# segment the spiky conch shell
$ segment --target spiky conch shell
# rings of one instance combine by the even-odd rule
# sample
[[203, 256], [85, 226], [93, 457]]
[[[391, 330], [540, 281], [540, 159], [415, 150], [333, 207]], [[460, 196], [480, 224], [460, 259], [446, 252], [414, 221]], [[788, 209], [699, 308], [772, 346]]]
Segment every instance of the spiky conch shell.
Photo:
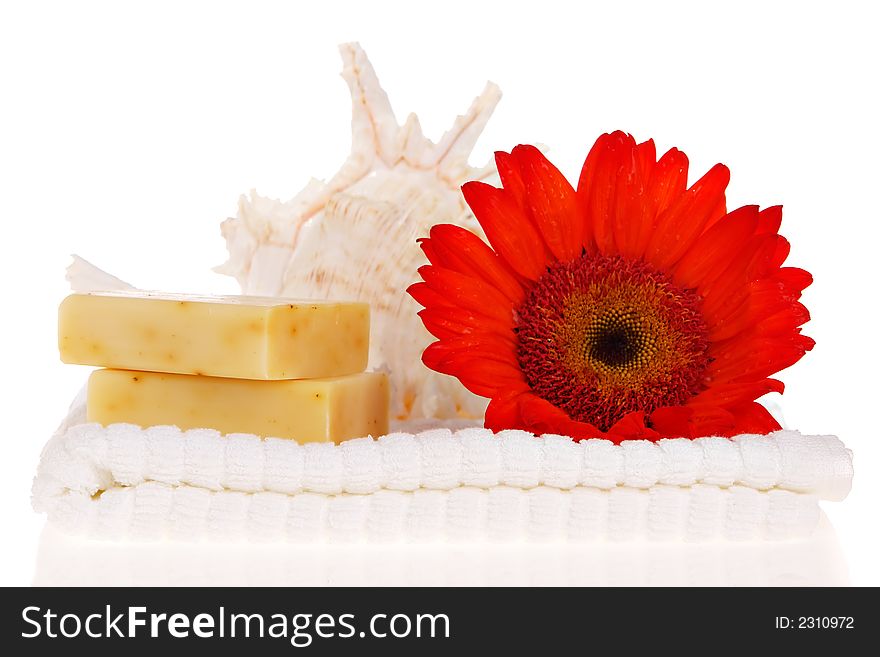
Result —
[[307, 298], [364, 300], [372, 306], [370, 368], [389, 370], [392, 387], [392, 417], [397, 419], [420, 418], [482, 417], [487, 401], [466, 391], [456, 379], [429, 370], [421, 362], [422, 351], [432, 340], [417, 316], [420, 307], [404, 292], [417, 278], [417, 268], [428, 263], [417, 243], [437, 223], [452, 223], [484, 235], [463, 200], [459, 187], [466, 181], [494, 177], [494, 167], [472, 168], [467, 160], [501, 94], [491, 82], [437, 144], [424, 137], [417, 118], [412, 113], [402, 127], [396, 120], [388, 100], [363, 50], [356, 44], [345, 44], [340, 48], [344, 63], [343, 75], [352, 95], [352, 152], [337, 174], [327, 184], [314, 180], [287, 203], [252, 194], [241, 197], [237, 217], [223, 223], [222, 230], [231, 257], [216, 271], [236, 277], [244, 294]]

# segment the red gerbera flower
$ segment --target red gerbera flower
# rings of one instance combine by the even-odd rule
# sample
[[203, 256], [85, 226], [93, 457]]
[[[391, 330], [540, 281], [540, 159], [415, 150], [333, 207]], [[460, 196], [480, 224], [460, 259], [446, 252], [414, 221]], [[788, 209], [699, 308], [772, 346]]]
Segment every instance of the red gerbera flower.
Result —
[[431, 369], [457, 377], [472, 393], [490, 398], [484, 425], [493, 430], [512, 428], [590, 438], [624, 439], [765, 433], [780, 427], [755, 398], [772, 391], [782, 392], [782, 382], [766, 377], [798, 361], [814, 344], [799, 328], [810, 316], [798, 299], [812, 277], [805, 270], [781, 266], [789, 253], [789, 242], [778, 234], [782, 207], [745, 206], [727, 214], [724, 197], [730, 171], [720, 163], [686, 189], [688, 158], [675, 148], [657, 160], [652, 140], [637, 145], [632, 136], [617, 132], [601, 136], [586, 158], [576, 190], [536, 148], [522, 145], [495, 155], [503, 189], [474, 181], [461, 188], [492, 248], [468, 230], [452, 225], [436, 225], [420, 243], [431, 264], [418, 269], [424, 281], [410, 286], [409, 293], [426, 308], [419, 313], [426, 327], [438, 339], [425, 350], [422, 361]]

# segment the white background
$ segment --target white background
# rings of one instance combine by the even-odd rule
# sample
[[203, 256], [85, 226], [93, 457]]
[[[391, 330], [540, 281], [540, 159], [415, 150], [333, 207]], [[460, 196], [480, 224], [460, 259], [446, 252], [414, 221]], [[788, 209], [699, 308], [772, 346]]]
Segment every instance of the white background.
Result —
[[690, 156], [692, 177], [720, 160], [732, 168], [728, 206], [785, 204], [783, 232], [793, 242], [789, 263], [811, 270], [816, 281], [804, 296], [814, 318], [806, 327], [818, 347], [782, 377], [788, 385], [784, 405], [788, 424], [807, 433], [837, 433], [855, 453], [856, 479], [849, 499], [826, 507], [841, 543], [853, 584], [880, 584], [878, 528], [878, 329], [878, 128], [876, 19], [870, 3], [687, 3], [463, 2], [434, 3], [181, 3], [3, 3], [0, 13], [0, 251], [2, 267], [2, 442], [0, 480], [4, 535], [0, 584], [30, 584], [42, 518], [29, 509], [29, 490], [40, 450], [86, 377], [86, 368], [60, 365], [56, 349], [56, 307], [67, 291], [63, 272], [73, 251], [139, 287], [197, 292], [236, 292], [235, 282], [209, 271], [226, 258], [218, 222], [235, 213], [238, 195], [256, 187], [261, 194], [289, 199], [310, 177], [328, 178], [343, 160], [349, 147], [349, 99], [335, 45], [357, 39], [366, 49], [400, 118], [417, 111], [427, 135], [437, 138], [491, 78], [506, 94], [475, 151], [474, 164], [520, 142], [541, 142], [564, 172], [574, 178], [595, 136], [617, 128], [657, 141], [658, 151], [676, 145]]

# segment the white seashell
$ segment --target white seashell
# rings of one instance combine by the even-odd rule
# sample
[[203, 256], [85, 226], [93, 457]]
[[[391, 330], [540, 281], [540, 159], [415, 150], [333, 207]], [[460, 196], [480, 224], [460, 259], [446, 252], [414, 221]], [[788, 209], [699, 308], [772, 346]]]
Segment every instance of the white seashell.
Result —
[[82, 293], [105, 291], [130, 291], [136, 288], [104, 271], [74, 253], [72, 262], [66, 270], [66, 278], [70, 284], [72, 291]]
[[467, 158], [500, 97], [500, 90], [490, 82], [468, 110], [436, 144], [423, 136], [417, 117], [411, 114], [402, 127], [396, 120], [389, 102], [363, 50], [355, 43], [340, 46], [344, 64], [343, 74], [352, 94], [352, 153], [338, 172], [327, 184], [313, 179], [300, 193], [286, 203], [257, 195], [241, 196], [237, 217], [223, 222], [222, 229], [231, 257], [216, 271], [236, 277], [244, 294], [292, 297], [354, 299], [370, 302], [372, 311], [370, 367], [388, 369], [392, 383], [392, 418], [482, 417], [487, 401], [468, 392], [455, 378], [433, 372], [421, 363], [421, 353], [433, 339], [416, 316], [420, 306], [404, 292], [417, 278], [417, 268], [428, 262], [415, 241], [437, 223], [454, 223], [484, 235], [463, 200], [459, 187], [466, 181], [496, 176], [495, 167], [471, 168]]

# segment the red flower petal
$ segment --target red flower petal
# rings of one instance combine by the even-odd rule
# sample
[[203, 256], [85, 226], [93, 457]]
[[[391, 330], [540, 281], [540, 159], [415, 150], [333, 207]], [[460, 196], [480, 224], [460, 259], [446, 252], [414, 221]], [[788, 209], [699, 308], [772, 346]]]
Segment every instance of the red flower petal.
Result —
[[788, 334], [795, 329], [810, 321], [811, 317], [809, 311], [804, 305], [799, 302], [792, 302], [790, 306], [779, 312], [774, 314], [767, 314], [758, 322], [754, 324], [755, 335], [762, 336], [766, 336]]
[[[676, 148], [672, 148], [661, 157], [654, 168], [653, 174], [646, 192], [646, 198], [650, 199], [652, 206], [650, 214], [655, 219], [667, 210], [677, 198], [686, 192], [689, 163], [687, 156]], [[647, 242], [643, 245], [647, 247]]]
[[616, 443], [626, 440], [649, 440], [656, 441], [662, 437], [658, 432], [646, 427], [645, 422], [645, 414], [642, 410], [629, 413], [615, 423], [608, 431], [606, 437]]
[[514, 160], [519, 166], [526, 193], [526, 205], [552, 254], [558, 259], [564, 261], [571, 260], [581, 254], [583, 223], [576, 201], [574, 189], [556, 167], [551, 164], [536, 147], [525, 145], [521, 145], [514, 148], [511, 154]]
[[630, 174], [618, 176], [616, 193], [618, 208], [613, 222], [614, 240], [617, 250], [621, 255], [636, 259], [642, 256], [655, 225], [658, 213], [657, 206], [661, 199], [651, 193], [652, 186], [663, 184], [666, 173], [658, 168], [655, 145], [652, 139], [637, 145], [632, 137], [628, 135], [628, 142], [631, 149], [631, 162], [622, 162], [624, 169], [629, 168]]
[[508, 392], [513, 391], [526, 392], [529, 388], [525, 381], [510, 367], [501, 362], [485, 358], [472, 357], [468, 358], [460, 355], [443, 360], [442, 369], [432, 368], [452, 375], [459, 379], [466, 388], [475, 394], [492, 398], [500, 391]]
[[519, 207], [524, 209], [526, 206], [526, 197], [525, 184], [523, 180], [518, 162], [515, 161], [511, 154], [498, 150], [495, 154], [496, 167], [504, 189]]
[[782, 393], [785, 385], [780, 381], [773, 379], [764, 379], [754, 382], [721, 384], [713, 386], [692, 398], [688, 403], [688, 407], [711, 406], [729, 406], [739, 404], [745, 401], [751, 401], [771, 392]]
[[457, 309], [459, 307], [455, 301], [432, 289], [425, 282], [418, 282], [409, 286], [406, 291], [418, 303], [424, 307]]
[[730, 339], [735, 337], [738, 342], [747, 342], [762, 338], [783, 337], [793, 335], [796, 329], [810, 320], [809, 311], [801, 304], [797, 302], [791, 302], [788, 306], [776, 313], [755, 311], [742, 313], [743, 319], [739, 322], [728, 322], [726, 328], [709, 335], [720, 346]]
[[757, 280], [769, 276], [773, 271], [778, 269], [788, 255], [789, 247], [787, 240], [783, 236], [768, 234], [754, 236], [753, 247], [751, 258], [745, 257], [747, 261], [746, 274], [749, 281]]
[[479, 279], [475, 279], [455, 271], [430, 265], [419, 267], [418, 272], [430, 288], [438, 293], [447, 297], [456, 299], [459, 305], [470, 310], [496, 319], [508, 326], [513, 327], [513, 314], [510, 304], [499, 291], [487, 283]]
[[593, 256], [597, 251], [597, 246], [594, 234], [594, 228], [590, 206], [591, 200], [591, 191], [596, 175], [596, 170], [601, 159], [602, 144], [609, 135], [601, 135], [588, 154], [583, 165], [576, 191], [576, 195], [581, 215], [584, 219], [584, 224], [582, 238], [582, 244], [585, 251]]
[[800, 295], [800, 290], [787, 290], [784, 283], [775, 277], [759, 280], [733, 288], [734, 296], [730, 298], [713, 297], [708, 303], [704, 303], [703, 312], [710, 325], [710, 338], [716, 341], [723, 341], [759, 323], [765, 318], [790, 309]]
[[650, 422], [653, 428], [661, 435], [667, 437], [676, 437], [693, 438], [693, 424], [694, 410], [687, 406], [678, 406], [676, 407], [662, 407], [655, 410], [650, 416]]
[[735, 419], [735, 425], [731, 427], [726, 435], [732, 436], [742, 434], [766, 434], [782, 429], [779, 424], [761, 404], [751, 401], [731, 409], [731, 414]]
[[419, 242], [431, 262], [442, 267], [455, 270], [474, 278], [481, 278], [501, 292], [513, 303], [518, 305], [524, 299], [524, 289], [506, 263], [502, 260], [477, 236], [464, 228], [449, 224], [440, 224], [431, 228], [429, 239], [422, 238]]
[[673, 148], [663, 155], [653, 168], [642, 198], [642, 208], [640, 217], [635, 218], [640, 228], [630, 250], [632, 257], [640, 258], [644, 256], [651, 238], [657, 228], [659, 218], [679, 196], [685, 193], [687, 184], [688, 160], [685, 154]]
[[651, 196], [651, 188], [657, 175], [664, 175], [663, 171], [658, 171], [655, 145], [651, 139], [636, 146], [635, 155], [637, 175], [627, 182], [628, 193], [623, 197], [628, 206], [626, 227], [617, 231], [616, 243], [622, 255], [634, 258], [641, 258], [653, 230], [658, 213], [657, 208], [658, 198]]
[[436, 338], [441, 339], [449, 338], [474, 331], [473, 327], [454, 320], [447, 315], [438, 315], [437, 309], [422, 309], [418, 314], [428, 332]]
[[779, 236], [777, 242], [776, 249], [772, 257], [770, 267], [771, 269], [779, 267], [785, 262], [790, 252], [790, 244], [786, 238]]
[[457, 357], [471, 358], [478, 357], [497, 361], [510, 367], [521, 379], [521, 372], [517, 364], [515, 345], [507, 341], [497, 339], [490, 333], [461, 335], [437, 341], [428, 346], [423, 354], [423, 360], [430, 367], [447, 362], [450, 358]]
[[477, 218], [494, 250], [519, 274], [530, 280], [537, 280], [544, 272], [550, 260], [542, 238], [522, 209], [503, 191], [481, 182], [467, 182], [462, 188], [465, 199]]
[[569, 436], [577, 440], [593, 438], [602, 438], [607, 437], [599, 429], [588, 423], [578, 422], [568, 417], [563, 411], [530, 392], [517, 397], [518, 410], [522, 423], [519, 428], [530, 431], [538, 435], [553, 433]]
[[640, 177], [646, 182], [650, 181], [652, 175], [657, 163], [656, 156], [656, 148], [653, 140], [649, 139], [636, 147], [636, 157], [637, 167]]
[[661, 214], [646, 250], [646, 257], [653, 265], [662, 270], [667, 270], [681, 258], [712, 220], [725, 213], [725, 191], [730, 175], [726, 166], [717, 164]]
[[731, 428], [735, 425], [735, 421], [734, 414], [728, 410], [718, 407], [693, 407], [694, 413], [692, 420], [692, 434], [694, 437], [707, 436], [723, 436], [730, 435]]
[[[593, 233], [593, 241], [585, 240], [588, 251], [596, 249], [603, 254], [619, 254], [634, 258], [643, 256], [656, 230], [659, 216], [685, 193], [688, 163], [685, 155], [673, 148], [656, 163], [654, 143], [650, 140], [638, 145], [631, 136], [619, 131], [599, 138], [585, 161], [579, 181], [578, 192], [587, 220], [587, 234]], [[710, 213], [707, 221], [715, 215]]]
[[511, 330], [502, 323], [461, 308], [430, 307], [420, 310], [418, 314], [427, 329], [436, 337], [440, 339], [456, 337], [473, 334], [494, 336], [493, 338], [515, 344], [515, 336]]
[[491, 399], [487, 407], [484, 418], [484, 426], [493, 431], [499, 431], [523, 426], [523, 422], [519, 414], [519, 397], [526, 393], [517, 392], [513, 393], [499, 393]]
[[699, 237], [692, 247], [671, 270], [684, 287], [704, 289], [721, 274], [751, 238], [754, 234], [759, 222], [758, 206], [745, 206], [730, 213]]
[[723, 271], [722, 275], [715, 277], [700, 288], [704, 299], [703, 312], [710, 325], [719, 325], [722, 318], [733, 308], [737, 308], [748, 296], [750, 283], [764, 277], [769, 270], [772, 258], [777, 246], [777, 235], [759, 235], [751, 238], [746, 245]]
[[583, 166], [578, 186], [578, 195], [582, 197], [581, 205], [584, 209], [586, 217], [586, 233], [592, 232], [593, 237], [590, 241], [601, 254], [613, 255], [618, 253], [614, 230], [618, 212], [617, 201], [617, 187], [621, 178], [631, 172], [634, 165], [634, 155], [635, 143], [631, 136], [619, 131], [610, 134], [602, 135], [591, 150]]
[[509, 391], [529, 389], [520, 370], [504, 351], [504, 347], [488, 340], [484, 341], [475, 340], [473, 344], [453, 344], [454, 340], [441, 340], [430, 345], [423, 353], [422, 360], [427, 367], [436, 371], [456, 376], [467, 389], [474, 393], [482, 396], [493, 397], [498, 390]]
[[782, 219], [782, 205], [778, 206], [772, 206], [767, 208], [760, 212], [759, 219], [759, 225], [756, 234], [773, 234], [778, 233]]
[[789, 267], [785, 267], [774, 273], [773, 280], [780, 284], [788, 297], [795, 300], [800, 298], [801, 292], [813, 282], [812, 274], [802, 269]]
[[672, 437], [695, 438], [705, 436], [728, 436], [735, 425], [735, 420], [732, 413], [722, 408], [709, 406], [703, 407], [683, 406], [685, 407], [666, 407], [658, 409], [649, 417], [654, 428], [665, 437]]
[[646, 182], [643, 170], [646, 163], [643, 159], [645, 155], [629, 134], [618, 154], [620, 158], [617, 182], [614, 192], [613, 212], [609, 218], [616, 252], [623, 256], [633, 258], [638, 257], [637, 249], [641, 239], [641, 233], [649, 224], [644, 221], [645, 213], [645, 196]]
[[710, 346], [710, 353], [715, 359], [706, 370], [707, 378], [713, 386], [729, 382], [739, 382], [764, 378], [797, 362], [812, 345], [807, 342], [773, 339], [765, 339], [752, 342], [736, 342], [732, 345], [722, 346], [714, 345]]

